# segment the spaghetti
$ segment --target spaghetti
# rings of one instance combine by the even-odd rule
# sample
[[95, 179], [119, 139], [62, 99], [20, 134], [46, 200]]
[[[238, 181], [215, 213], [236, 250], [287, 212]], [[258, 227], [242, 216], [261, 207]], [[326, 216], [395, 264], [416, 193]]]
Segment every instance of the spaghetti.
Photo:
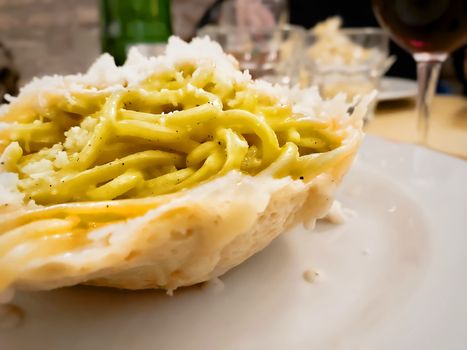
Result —
[[[165, 194], [175, 193], [235, 170], [254, 176], [290, 177], [307, 180], [327, 170], [340, 160], [343, 134], [333, 123], [293, 113], [291, 105], [284, 105], [275, 97], [258, 90], [251, 82], [236, 83], [229, 86], [214, 79], [214, 68], [181, 65], [171, 71], [148, 78], [137, 86], [127, 87], [121, 86], [114, 91], [92, 95], [75, 95], [67, 101], [59, 101], [54, 108], [39, 114], [33, 110], [19, 111], [12, 109], [0, 118], [9, 125], [0, 131], [0, 139], [3, 146], [3, 168], [8, 172], [19, 174], [18, 190], [25, 195], [25, 201], [33, 201], [40, 206], [29, 209], [22, 209], [4, 216], [0, 234], [0, 274], [12, 277], [0, 279], [0, 290], [16, 277], [12, 267], [32, 258], [66, 251], [86, 244], [85, 233], [91, 228], [141, 215], [160, 204]], [[25, 241], [33, 248], [18, 252], [13, 248]]]

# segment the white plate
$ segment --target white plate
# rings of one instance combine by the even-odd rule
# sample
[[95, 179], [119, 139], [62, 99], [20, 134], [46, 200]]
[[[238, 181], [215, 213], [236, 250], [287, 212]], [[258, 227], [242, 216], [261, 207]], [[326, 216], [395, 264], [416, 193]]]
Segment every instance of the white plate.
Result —
[[[345, 207], [351, 208], [359, 214], [342, 226], [320, 223], [314, 233], [298, 227], [278, 239], [265, 250], [223, 277], [224, 289], [194, 287], [178, 291], [171, 297], [156, 291], [128, 292], [101, 288], [79, 287], [39, 293], [20, 293], [14, 301], [24, 312], [24, 321], [17, 327], [0, 332], [0, 349], [68, 349], [126, 349], [341, 349], [425, 349], [465, 349], [467, 342], [467, 162], [414, 146], [391, 143], [368, 136], [357, 162], [341, 188], [339, 196]], [[316, 270], [321, 274], [314, 283], [305, 282], [301, 275], [308, 269]]]
[[413, 98], [417, 96], [417, 82], [413, 80], [393, 77], [383, 77], [381, 84], [380, 90], [378, 96], [378, 101], [387, 101], [403, 99], [409, 98]]

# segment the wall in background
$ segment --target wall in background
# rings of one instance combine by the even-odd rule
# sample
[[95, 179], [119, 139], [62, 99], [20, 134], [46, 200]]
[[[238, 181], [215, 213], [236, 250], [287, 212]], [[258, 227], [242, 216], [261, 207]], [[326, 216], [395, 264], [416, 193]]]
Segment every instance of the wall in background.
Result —
[[[61, 74], [81, 72], [87, 69], [100, 52], [99, 37], [99, 25], [98, 0], [0, 0], [0, 40], [13, 54], [14, 63], [20, 74], [20, 84], [24, 84], [33, 77], [49, 74]], [[190, 38], [194, 33], [196, 24], [206, 9], [215, 0], [172, 0], [174, 33], [184, 38]]]

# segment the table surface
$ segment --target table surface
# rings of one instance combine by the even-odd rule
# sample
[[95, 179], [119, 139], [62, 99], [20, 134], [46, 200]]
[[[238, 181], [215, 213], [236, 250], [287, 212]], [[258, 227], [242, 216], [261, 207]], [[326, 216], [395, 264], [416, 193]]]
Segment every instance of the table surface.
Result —
[[[467, 98], [460, 96], [444, 96], [435, 96], [433, 103], [430, 128], [427, 142], [423, 144], [424, 146], [462, 158], [467, 159]], [[413, 100], [399, 100], [401, 101], [383, 102], [378, 105], [374, 118], [367, 125], [365, 129], [368, 134], [378, 135], [394, 141], [416, 143], [418, 139], [417, 134], [417, 116], [415, 108], [415, 104]]]

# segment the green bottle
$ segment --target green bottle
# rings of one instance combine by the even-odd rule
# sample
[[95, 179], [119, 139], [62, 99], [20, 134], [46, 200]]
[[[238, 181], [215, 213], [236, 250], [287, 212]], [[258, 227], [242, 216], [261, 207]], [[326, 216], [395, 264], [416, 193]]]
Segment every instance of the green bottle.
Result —
[[128, 49], [132, 46], [137, 45], [144, 48], [151, 48], [157, 50], [158, 47], [165, 44], [172, 33], [170, 4], [170, 0], [101, 0], [100, 12], [101, 14], [101, 41], [102, 51], [110, 53], [115, 59], [116, 63], [120, 65], [124, 63]]

